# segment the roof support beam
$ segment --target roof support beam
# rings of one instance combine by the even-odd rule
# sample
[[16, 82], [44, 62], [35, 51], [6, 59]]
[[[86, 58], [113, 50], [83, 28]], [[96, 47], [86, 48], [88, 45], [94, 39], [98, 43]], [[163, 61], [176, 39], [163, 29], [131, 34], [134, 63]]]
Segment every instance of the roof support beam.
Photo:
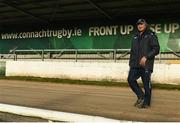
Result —
[[60, 1], [61, 0], [57, 0], [56, 3], [55, 8], [53, 10], [52, 15], [50, 19], [51, 22], [55, 20], [54, 19], [56, 16], [57, 11], [59, 7]]
[[97, 9], [101, 14], [105, 15], [108, 19], [112, 20], [113, 18], [108, 14], [100, 7], [91, 0], [86, 0], [89, 4]]
[[8, 2], [2, 1], [4, 2], [0, 2], [7, 6], [12, 8], [18, 11], [31, 17], [39, 21], [44, 23], [49, 24], [49, 22], [43, 19], [39, 18], [39, 17], [34, 15], [31, 13], [27, 11], [12, 4]]

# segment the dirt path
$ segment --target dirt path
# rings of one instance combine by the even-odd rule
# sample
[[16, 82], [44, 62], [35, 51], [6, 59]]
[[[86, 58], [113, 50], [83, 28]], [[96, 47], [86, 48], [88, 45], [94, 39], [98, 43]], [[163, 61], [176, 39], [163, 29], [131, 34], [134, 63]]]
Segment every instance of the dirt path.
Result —
[[84, 114], [91, 115], [95, 115], [122, 120], [145, 121], [180, 121], [180, 91], [158, 90], [153, 89], [152, 107], [148, 109], [139, 109], [133, 106], [136, 99], [134, 95], [129, 88], [125, 87], [110, 87], [79, 85], [60, 84], [52, 83], [35, 82], [19, 81], [4, 80], [0, 80], [0, 102], [2, 103], [13, 104], [23, 106], [54, 110]]

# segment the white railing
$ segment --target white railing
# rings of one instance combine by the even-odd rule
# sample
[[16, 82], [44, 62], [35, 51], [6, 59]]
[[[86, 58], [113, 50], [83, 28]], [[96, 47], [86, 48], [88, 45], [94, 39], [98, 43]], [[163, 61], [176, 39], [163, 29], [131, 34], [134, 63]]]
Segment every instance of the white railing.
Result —
[[[95, 53], [102, 57], [102, 58], [109, 59], [116, 61], [118, 59], [116, 58], [120, 58], [126, 56], [130, 51], [130, 49], [37, 49], [39, 50], [34, 49], [26, 50], [28, 49], [22, 50], [24, 49], [19, 50], [15, 49], [14, 51], [10, 50], [11, 54], [12, 52], [14, 56], [14, 60], [17, 60], [18, 58], [18, 54], [22, 54], [23, 53], [25, 54], [30, 53], [37, 54], [41, 56], [41, 60], [44, 61], [45, 57], [43, 56], [48, 53], [59, 53], [57, 54], [61, 55], [66, 52], [67, 53], [69, 53], [74, 54], [74, 58], [77, 63], [78, 57], [78, 55], [82, 53], [86, 54], [91, 53]], [[101, 54], [99, 53], [111, 53], [112, 57], [107, 58]], [[120, 57], [117, 57], [117, 53], [119, 53], [120, 51], [122, 55]]]

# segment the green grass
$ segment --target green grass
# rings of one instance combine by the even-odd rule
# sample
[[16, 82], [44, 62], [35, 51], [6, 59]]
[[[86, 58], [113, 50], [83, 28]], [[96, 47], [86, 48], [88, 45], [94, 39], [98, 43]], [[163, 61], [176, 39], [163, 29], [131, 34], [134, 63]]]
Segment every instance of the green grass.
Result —
[[0, 77], [1, 81], [2, 79], [9, 80], [20, 80], [29, 81], [44, 82], [54, 83], [67, 84], [71, 84], [86, 85], [92, 85], [107, 86], [114, 86], [127, 87], [128, 85], [127, 83], [123, 82], [114, 82], [103, 80], [105, 81], [94, 81], [78, 80], [65, 79], [55, 78], [49, 78], [33, 77], [25, 77], [15, 76], [12, 76], [8, 77]]
[[0, 119], [0, 122], [6, 122], [4, 120]]
[[[12, 76], [8, 77], [0, 77], [1, 80], [5, 79], [6, 80], [21, 80], [25, 81], [40, 82], [58, 83], [63, 84], [70, 84], [87, 85], [104, 86], [110, 87], [114, 86], [112, 87], [127, 87], [129, 86], [127, 82], [116, 82], [104, 80], [105, 81], [94, 81], [78, 80], [63, 79], [55, 78], [49, 78], [33, 77], [25, 77], [15, 76]], [[153, 81], [153, 85], [152, 83], [153, 88], [159, 89], [174, 90], [180, 90], [180, 85], [163, 84], [155, 83]], [[141, 86], [142, 86], [141, 82], [140, 85]]]

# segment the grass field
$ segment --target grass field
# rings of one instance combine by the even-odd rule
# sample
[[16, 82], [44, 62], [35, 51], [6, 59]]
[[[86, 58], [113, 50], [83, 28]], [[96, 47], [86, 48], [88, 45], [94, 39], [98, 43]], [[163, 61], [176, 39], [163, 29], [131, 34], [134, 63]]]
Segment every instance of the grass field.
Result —
[[49, 120], [39, 118], [37, 117], [31, 117], [23, 116], [15, 114], [8, 113], [4, 112], [0, 112], [0, 122], [46, 122]]
[[[49, 78], [33, 77], [25, 77], [15, 76], [11, 76], [9, 77], [0, 77], [1, 81], [2, 79], [9, 80], [19, 80], [30, 81], [34, 82], [32, 81], [45, 82], [55, 83], [66, 84], [71, 84], [88, 85], [104, 86], [108, 86], [113, 87], [111, 86], [118, 87], [127, 87], [129, 86], [127, 82], [116, 82], [104, 80], [105, 81], [94, 81], [78, 80], [63, 79], [55, 78]], [[180, 85], [164, 84], [154, 83], [154, 81], [152, 85], [154, 89], [155, 88], [158, 89], [175, 90], [180, 90]], [[139, 84], [142, 86], [142, 83]]]
[[[134, 107], [134, 103], [136, 100], [135, 96], [129, 88], [127, 83], [107, 82], [92, 82], [73, 80], [64, 80], [56, 79], [55, 84], [50, 78], [48, 83], [46, 78], [20, 78], [16, 77], [16, 79], [22, 79], [20, 80], [13, 80], [13, 78], [8, 77], [0, 80], [0, 95], [1, 103], [10, 104], [21, 106], [31, 107], [50, 110], [54, 110], [64, 112], [83, 114], [97, 116], [101, 116], [115, 119], [131, 121], [147, 121], [151, 122], [155, 121], [161, 122], [166, 121], [180, 121], [180, 105], [178, 105], [180, 102], [180, 91], [176, 90], [171, 90], [153, 89], [152, 103], [151, 107], [146, 110]], [[179, 86], [165, 85], [160, 85], [160, 87], [158, 85], [154, 85], [154, 88], [166, 88], [174, 89], [175, 86], [177, 90]], [[9, 118], [15, 118], [9, 116], [7, 121], [11, 121]], [[0, 119], [4, 120], [4, 118], [0, 116]], [[58, 84], [63, 82], [64, 84]], [[67, 84], [66, 83], [71, 83]]]

